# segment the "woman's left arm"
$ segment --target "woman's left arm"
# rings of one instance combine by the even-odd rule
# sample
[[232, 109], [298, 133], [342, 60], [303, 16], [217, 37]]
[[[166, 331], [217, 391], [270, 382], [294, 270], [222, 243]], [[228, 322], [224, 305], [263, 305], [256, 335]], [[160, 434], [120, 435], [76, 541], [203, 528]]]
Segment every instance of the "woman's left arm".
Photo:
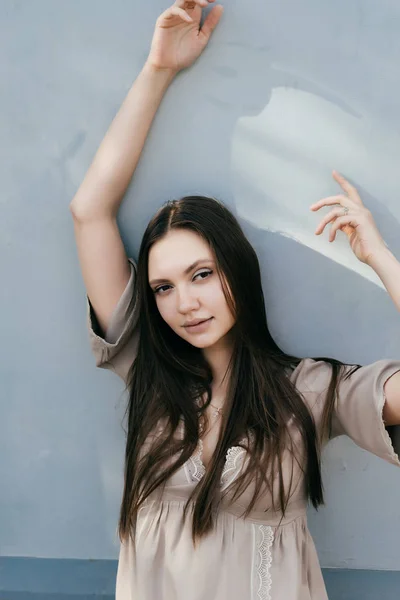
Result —
[[[400, 263], [387, 247], [377, 227], [370, 211], [364, 206], [356, 188], [337, 172], [333, 170], [333, 177], [340, 185], [344, 193], [339, 195], [324, 198], [311, 206], [309, 210], [316, 211], [325, 206], [336, 206], [322, 219], [315, 232], [316, 236], [322, 234], [327, 224], [332, 223], [329, 238], [330, 243], [334, 241], [338, 230], [343, 231], [348, 238], [351, 248], [358, 259], [372, 268], [380, 278], [400, 313]], [[400, 425], [400, 371], [388, 379], [385, 385], [386, 402], [383, 411], [383, 417], [386, 425]]]

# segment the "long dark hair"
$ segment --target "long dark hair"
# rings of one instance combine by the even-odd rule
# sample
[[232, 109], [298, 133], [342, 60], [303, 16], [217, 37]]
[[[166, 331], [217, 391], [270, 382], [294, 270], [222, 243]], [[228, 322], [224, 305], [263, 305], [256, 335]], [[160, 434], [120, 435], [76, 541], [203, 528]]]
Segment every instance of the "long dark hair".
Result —
[[[130, 396], [127, 412], [127, 438], [125, 462], [125, 482], [120, 516], [119, 531], [121, 539], [135, 535], [137, 514], [144, 501], [191, 457], [199, 442], [199, 423], [211, 399], [211, 370], [201, 351], [178, 336], [162, 319], [148, 281], [148, 261], [150, 248], [172, 229], [186, 229], [200, 235], [209, 245], [214, 255], [227, 302], [236, 319], [234, 327], [234, 348], [229, 370], [229, 385], [219, 439], [209, 467], [186, 504], [185, 517], [190, 503], [193, 508], [192, 534], [195, 541], [208, 533], [213, 527], [215, 512], [221, 500], [220, 481], [227, 451], [245, 435], [251, 435], [250, 460], [244, 473], [232, 484], [235, 498], [252, 482], [256, 482], [254, 495], [244, 515], [250, 514], [264, 484], [272, 491], [274, 477], [279, 476], [279, 506], [284, 516], [290, 492], [283, 484], [282, 459], [289, 437], [288, 423], [291, 418], [300, 432], [304, 448], [303, 469], [307, 496], [316, 509], [323, 502], [320, 457], [323, 438], [328, 437], [338, 383], [343, 363], [331, 358], [317, 358], [331, 363], [332, 376], [323, 417], [322, 437], [318, 437], [313, 417], [289, 376], [302, 359], [284, 353], [276, 344], [268, 329], [258, 258], [233, 214], [218, 200], [200, 196], [190, 196], [165, 204], [152, 219], [144, 234], [138, 258], [136, 292], [132, 301], [139, 311], [139, 343], [137, 357], [132, 366], [128, 382]], [[154, 439], [144, 454], [141, 450], [149, 438]], [[175, 435], [183, 422], [184, 436]], [[155, 428], [161, 422], [164, 426], [153, 436]], [[197, 401], [202, 397], [208, 399], [203, 405]]]

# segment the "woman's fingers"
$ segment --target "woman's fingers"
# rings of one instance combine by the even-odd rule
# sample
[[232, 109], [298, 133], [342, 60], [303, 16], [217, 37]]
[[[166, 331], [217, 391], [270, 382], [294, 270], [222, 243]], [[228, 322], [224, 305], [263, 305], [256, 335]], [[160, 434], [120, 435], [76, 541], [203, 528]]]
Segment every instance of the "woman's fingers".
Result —
[[338, 208], [331, 211], [324, 218], [320, 223], [316, 229], [314, 234], [318, 235], [322, 234], [329, 223], [333, 222], [330, 232], [329, 237], [329, 241], [334, 241], [338, 229], [342, 229], [347, 235], [350, 235], [358, 225], [355, 214], [350, 213], [343, 215], [343, 208]]
[[207, 16], [202, 27], [200, 31], [200, 35], [203, 35], [207, 41], [218, 24], [220, 20], [224, 10], [222, 5], [216, 5], [210, 12]]
[[[177, 0], [174, 4], [163, 13], [162, 17], [167, 20], [175, 17], [179, 17], [183, 20], [189, 23], [193, 23], [194, 21], [190, 14], [193, 11], [198, 7], [201, 9], [207, 7], [209, 4], [214, 2], [216, 0], [195, 0], [189, 1], [181, 0]], [[207, 23], [208, 20], [214, 28], [218, 22], [219, 17], [213, 25], [213, 21], [215, 21], [215, 15], [213, 16], [211, 11], [206, 20], [204, 25], [208, 24]], [[212, 29], [208, 32], [208, 37], [211, 33]], [[202, 30], [203, 32], [204, 26]]]
[[343, 231], [348, 237], [353, 233], [358, 226], [358, 223], [354, 215], [348, 215], [337, 218], [331, 227], [329, 235], [329, 241], [332, 242], [336, 239], [336, 234], [339, 229]]
[[346, 206], [351, 207], [353, 200], [346, 196], [342, 195], [336, 195], [324, 198], [310, 206], [310, 210], [314, 211], [318, 210], [322, 207], [332, 205], [341, 204], [342, 207]]
[[162, 17], [165, 21], [174, 17], [178, 17], [182, 19], [184, 21], [188, 23], [193, 23], [193, 20], [191, 16], [183, 9], [175, 5], [171, 7], [162, 15]]
[[186, 10], [192, 10], [194, 9], [196, 5], [202, 8], [206, 7], [211, 3], [215, 1], [213, 0], [193, 0], [189, 1], [181, 0], [176, 0], [174, 6], [185, 9]]
[[363, 206], [362, 201], [355, 187], [353, 186], [341, 175], [337, 171], [333, 171], [333, 177], [339, 184], [347, 195], [341, 194], [324, 198], [310, 206], [310, 210], [315, 211], [319, 210], [321, 207], [330, 205], [339, 204], [344, 207], [348, 207]]
[[327, 225], [331, 222], [335, 220], [339, 217], [343, 216], [343, 208], [339, 207], [331, 211], [325, 216], [316, 229], [315, 232], [316, 235], [320, 235], [324, 230]]
[[333, 177], [337, 182], [353, 201], [357, 202], [358, 204], [362, 204], [362, 201], [355, 187], [348, 182], [341, 174], [334, 170], [332, 173]]

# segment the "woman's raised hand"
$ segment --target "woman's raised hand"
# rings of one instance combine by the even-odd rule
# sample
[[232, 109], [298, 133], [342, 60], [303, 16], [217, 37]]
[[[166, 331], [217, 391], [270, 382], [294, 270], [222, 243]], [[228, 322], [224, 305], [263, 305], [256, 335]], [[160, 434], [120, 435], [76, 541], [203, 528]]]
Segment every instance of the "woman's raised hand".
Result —
[[351, 248], [358, 259], [363, 263], [370, 264], [376, 256], [380, 255], [386, 247], [385, 243], [377, 227], [370, 211], [365, 207], [357, 190], [338, 172], [333, 171], [333, 177], [341, 187], [344, 193], [339, 195], [324, 198], [310, 206], [310, 210], [316, 211], [326, 206], [336, 206], [322, 220], [315, 231], [315, 235], [321, 235], [330, 222], [332, 224], [329, 236], [329, 241], [334, 242], [338, 230], [343, 231], [348, 238]]
[[192, 65], [194, 61], [198, 58], [206, 46], [223, 13], [223, 7], [219, 4], [211, 10], [200, 30], [200, 23], [203, 9], [216, 0], [195, 0], [189, 1], [178, 0], [158, 18], [147, 63], [156, 69], [165, 70], [179, 71]]

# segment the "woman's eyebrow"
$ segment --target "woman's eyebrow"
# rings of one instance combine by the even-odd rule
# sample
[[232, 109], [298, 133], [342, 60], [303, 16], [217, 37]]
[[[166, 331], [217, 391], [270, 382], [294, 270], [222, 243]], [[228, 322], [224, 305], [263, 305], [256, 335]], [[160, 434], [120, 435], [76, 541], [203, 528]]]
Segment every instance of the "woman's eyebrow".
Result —
[[184, 274], [187, 274], [198, 266], [198, 264], [206, 262], [213, 262], [212, 259], [208, 258], [204, 258], [196, 261], [192, 264], [186, 269], [185, 268]]
[[[208, 258], [203, 258], [197, 260], [186, 268], [184, 271], [184, 274], [187, 275], [201, 263], [211, 263], [215, 262], [212, 259]], [[167, 279], [154, 279], [149, 282], [150, 285], [154, 285], [160, 283], [168, 281]]]

